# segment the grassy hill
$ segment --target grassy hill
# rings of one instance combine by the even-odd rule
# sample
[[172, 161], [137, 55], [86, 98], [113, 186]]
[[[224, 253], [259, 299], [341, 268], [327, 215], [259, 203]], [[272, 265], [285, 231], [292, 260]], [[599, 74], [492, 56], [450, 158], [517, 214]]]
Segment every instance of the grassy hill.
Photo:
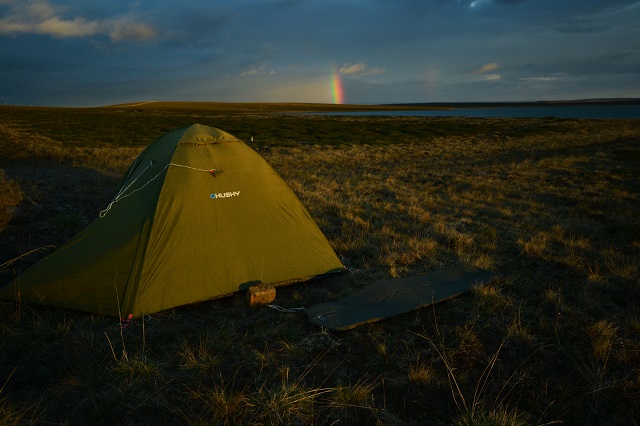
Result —
[[175, 128], [196, 123], [222, 128], [255, 148], [291, 186], [352, 272], [342, 277], [279, 288], [275, 304], [287, 307], [308, 307], [352, 293], [375, 279], [431, 271], [462, 261], [496, 272], [494, 280], [455, 300], [338, 334], [309, 325], [302, 314], [247, 308], [242, 294], [158, 313], [121, 328], [118, 319], [33, 305], [0, 302], [0, 424], [459, 424], [637, 424], [640, 420], [640, 120], [484, 119], [438, 117], [340, 117], [290, 114], [297, 111], [328, 110], [337, 106], [292, 104], [207, 104], [151, 102], [95, 108], [0, 107], [0, 286], [94, 220], [117, 188], [121, 176], [139, 152], [154, 139]]

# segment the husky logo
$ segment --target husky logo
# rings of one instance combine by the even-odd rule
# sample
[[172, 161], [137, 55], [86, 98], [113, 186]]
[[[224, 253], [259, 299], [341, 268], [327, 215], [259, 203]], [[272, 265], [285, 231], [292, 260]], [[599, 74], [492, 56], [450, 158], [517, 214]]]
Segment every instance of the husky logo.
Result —
[[234, 191], [232, 192], [227, 192], [215, 194], [215, 193], [210, 194], [210, 198], [213, 199], [223, 198], [236, 197], [240, 195], [240, 191]]

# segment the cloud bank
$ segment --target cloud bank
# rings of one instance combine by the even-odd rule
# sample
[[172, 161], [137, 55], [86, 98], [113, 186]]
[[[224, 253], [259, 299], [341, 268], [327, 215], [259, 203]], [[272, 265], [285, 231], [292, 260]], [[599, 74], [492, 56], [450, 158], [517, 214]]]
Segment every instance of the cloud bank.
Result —
[[349, 63], [342, 66], [339, 71], [340, 74], [345, 76], [358, 77], [371, 76], [381, 74], [385, 72], [385, 70], [380, 68], [368, 68], [366, 64], [361, 62], [354, 64]]
[[60, 38], [106, 36], [113, 42], [134, 41], [141, 41], [153, 39], [156, 35], [156, 31], [153, 26], [137, 21], [131, 17], [126, 16], [117, 18], [96, 19], [92, 20], [79, 16], [67, 17], [67, 9], [51, 4], [46, 0], [26, 1], [14, 0], [9, 0], [0, 4], [8, 8], [6, 15], [0, 19], [0, 35], [19, 35], [32, 34]]

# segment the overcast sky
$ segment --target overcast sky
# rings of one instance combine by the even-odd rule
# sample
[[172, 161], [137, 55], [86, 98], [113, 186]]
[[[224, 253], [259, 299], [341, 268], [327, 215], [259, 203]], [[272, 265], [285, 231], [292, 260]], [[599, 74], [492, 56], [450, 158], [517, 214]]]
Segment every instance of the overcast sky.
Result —
[[0, 103], [25, 105], [92, 106], [159, 100], [245, 102], [281, 102], [364, 103], [553, 100], [613, 97], [640, 97], [640, 0], [192, 0], [0, 0]]

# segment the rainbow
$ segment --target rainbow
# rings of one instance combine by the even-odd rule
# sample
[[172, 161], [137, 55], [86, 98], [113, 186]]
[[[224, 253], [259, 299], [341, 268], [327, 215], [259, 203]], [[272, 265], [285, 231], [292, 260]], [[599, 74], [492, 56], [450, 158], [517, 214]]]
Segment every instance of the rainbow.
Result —
[[344, 92], [343, 88], [342, 79], [338, 70], [334, 67], [332, 74], [331, 83], [331, 89], [333, 101], [334, 104], [344, 104]]
[[431, 96], [435, 95], [437, 91], [438, 73], [435, 67], [429, 67], [425, 72], [425, 87], [427, 95]]

